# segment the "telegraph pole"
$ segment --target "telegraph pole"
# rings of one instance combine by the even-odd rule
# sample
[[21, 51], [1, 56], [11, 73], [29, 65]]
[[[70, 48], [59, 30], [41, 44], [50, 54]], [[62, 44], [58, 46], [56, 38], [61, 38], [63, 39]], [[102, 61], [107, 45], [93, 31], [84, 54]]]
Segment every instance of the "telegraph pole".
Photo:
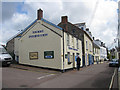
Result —
[[120, 64], [120, 0], [118, 3], [118, 35], [117, 33], [118, 37], [117, 35], [118, 41], [118, 49], [119, 61], [119, 66]]

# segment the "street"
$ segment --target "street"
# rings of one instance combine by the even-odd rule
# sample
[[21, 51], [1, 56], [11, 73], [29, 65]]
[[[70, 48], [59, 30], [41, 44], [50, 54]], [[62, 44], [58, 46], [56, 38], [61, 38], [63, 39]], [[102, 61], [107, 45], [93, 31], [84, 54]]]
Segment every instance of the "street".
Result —
[[[109, 88], [110, 86], [111, 81], [112, 77], [113, 74], [115, 69], [117, 70], [117, 68], [113, 67], [109, 67], [107, 63], [102, 63], [104, 64], [99, 64], [93, 65], [86, 67], [80, 68], [80, 71], [75, 70], [71, 70], [67, 72], [63, 73], [58, 72], [54, 73], [51, 70], [51, 73], [48, 69], [49, 73], [43, 72], [38, 72], [34, 71], [26, 70], [10, 67], [3, 67], [2, 70], [2, 84], [3, 88]], [[113, 86], [114, 88], [118, 88], [118, 82], [115, 78]], [[117, 75], [116, 73], [116, 77], [117, 79]], [[32, 68], [34, 68], [33, 66]]]

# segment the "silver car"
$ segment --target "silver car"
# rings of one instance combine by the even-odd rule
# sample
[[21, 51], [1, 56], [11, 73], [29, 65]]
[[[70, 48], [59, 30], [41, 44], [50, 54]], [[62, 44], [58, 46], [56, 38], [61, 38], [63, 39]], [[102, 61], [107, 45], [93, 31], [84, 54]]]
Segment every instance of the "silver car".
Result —
[[12, 58], [10, 55], [11, 54], [8, 54], [6, 50], [1, 46], [0, 47], [0, 62], [1, 66], [10, 66], [11, 63], [13, 59]]
[[118, 59], [112, 59], [109, 63], [109, 67], [118, 67], [119, 66]]

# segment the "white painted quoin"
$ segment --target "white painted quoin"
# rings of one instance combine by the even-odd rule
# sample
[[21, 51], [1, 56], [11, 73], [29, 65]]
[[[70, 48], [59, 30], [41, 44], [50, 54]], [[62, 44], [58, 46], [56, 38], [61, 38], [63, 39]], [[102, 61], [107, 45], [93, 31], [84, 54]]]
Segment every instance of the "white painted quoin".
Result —
[[[22, 64], [35, 66], [47, 68], [63, 70], [64, 69], [70, 69], [76, 67], [76, 59], [78, 54], [82, 59], [82, 48], [81, 40], [78, 39], [69, 34], [65, 33], [63, 29], [56, 25], [48, 21], [43, 18], [43, 12], [40, 8], [38, 11], [38, 18], [29, 26], [21, 33], [21, 37], [17, 37], [15, 40], [15, 54], [19, 59], [19, 63]], [[82, 60], [81, 61], [81, 67], [82, 65]]]

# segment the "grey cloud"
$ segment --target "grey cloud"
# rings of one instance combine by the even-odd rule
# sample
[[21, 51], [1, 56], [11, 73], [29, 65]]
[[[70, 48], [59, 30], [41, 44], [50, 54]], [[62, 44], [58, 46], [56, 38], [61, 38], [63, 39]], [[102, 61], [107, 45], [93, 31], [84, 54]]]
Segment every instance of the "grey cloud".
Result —
[[11, 2], [3, 2], [2, 5], [2, 20], [3, 22], [11, 18], [12, 18], [13, 14], [17, 11], [16, 10], [17, 3]]

